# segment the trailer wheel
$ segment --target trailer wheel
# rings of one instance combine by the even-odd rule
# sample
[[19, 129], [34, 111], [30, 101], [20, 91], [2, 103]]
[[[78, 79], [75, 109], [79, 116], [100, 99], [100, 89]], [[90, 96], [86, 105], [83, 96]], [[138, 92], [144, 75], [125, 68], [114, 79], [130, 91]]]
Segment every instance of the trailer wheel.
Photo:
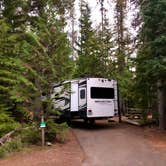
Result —
[[95, 119], [89, 119], [89, 123], [92, 125], [94, 125], [95, 121]]
[[67, 118], [66, 121], [69, 127], [70, 125], [71, 127], [71, 119], [69, 118]]
[[86, 118], [84, 118], [84, 123], [87, 124], [88, 123], [88, 119]]

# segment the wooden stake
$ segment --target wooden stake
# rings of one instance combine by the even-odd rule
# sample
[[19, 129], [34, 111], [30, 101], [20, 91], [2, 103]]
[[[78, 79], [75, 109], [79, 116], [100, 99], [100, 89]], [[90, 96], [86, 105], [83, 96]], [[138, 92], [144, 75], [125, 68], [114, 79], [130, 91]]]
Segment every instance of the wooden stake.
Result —
[[[44, 147], [45, 143], [45, 128], [43, 127], [41, 127], [41, 131], [42, 143], [42, 147]], [[41, 120], [41, 122], [44, 122], [44, 117], [42, 115]]]
[[45, 145], [45, 129], [43, 128], [41, 128], [42, 136], [42, 147], [46, 146]]

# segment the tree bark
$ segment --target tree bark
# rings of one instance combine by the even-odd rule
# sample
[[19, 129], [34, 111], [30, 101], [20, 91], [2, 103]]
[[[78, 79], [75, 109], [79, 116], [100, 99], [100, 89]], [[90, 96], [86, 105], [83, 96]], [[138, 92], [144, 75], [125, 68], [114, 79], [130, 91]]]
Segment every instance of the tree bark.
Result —
[[158, 86], [158, 105], [159, 121], [159, 129], [163, 130], [166, 129], [166, 101], [165, 103], [166, 95], [166, 89], [162, 80], [158, 80], [158, 84], [157, 82]]
[[38, 90], [35, 95], [34, 103], [33, 107], [34, 111], [34, 116], [35, 120], [39, 121], [38, 120], [40, 121], [40, 117], [43, 113], [42, 107], [41, 96], [40, 91], [41, 93], [41, 88], [39, 80], [36, 78], [35, 81], [35, 86], [36, 86]]

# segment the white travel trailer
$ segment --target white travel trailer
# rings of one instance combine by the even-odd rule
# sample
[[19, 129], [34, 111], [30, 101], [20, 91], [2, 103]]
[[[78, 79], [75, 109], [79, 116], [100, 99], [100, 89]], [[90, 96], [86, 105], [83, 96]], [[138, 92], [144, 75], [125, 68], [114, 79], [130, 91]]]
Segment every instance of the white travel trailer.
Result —
[[61, 117], [64, 118], [71, 119], [75, 118], [79, 118], [93, 122], [97, 119], [110, 118], [118, 114], [118, 100], [117, 85], [117, 81], [104, 78], [78, 78], [80, 79], [75, 79], [63, 82], [54, 86], [54, 91], [52, 95], [52, 98], [54, 102], [54, 108], [59, 110], [63, 112], [62, 113]]

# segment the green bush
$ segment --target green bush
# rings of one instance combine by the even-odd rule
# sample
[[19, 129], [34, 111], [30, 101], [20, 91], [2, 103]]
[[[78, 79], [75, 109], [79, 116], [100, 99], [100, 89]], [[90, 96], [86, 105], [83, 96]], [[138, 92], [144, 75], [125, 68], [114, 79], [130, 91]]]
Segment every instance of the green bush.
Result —
[[22, 130], [21, 133], [21, 139], [24, 144], [29, 144], [27, 145], [32, 144], [37, 144], [41, 142], [41, 133], [39, 129], [35, 128], [27, 128], [29, 129]]
[[52, 120], [47, 120], [46, 123], [46, 132], [45, 130], [46, 141], [52, 141], [50, 142], [55, 141], [57, 132], [56, 125], [54, 121]]
[[1, 158], [5, 157], [7, 153], [6, 149], [2, 146], [0, 148], [0, 158]]
[[23, 147], [23, 145], [20, 138], [16, 138], [14, 139], [13, 139], [8, 142], [0, 147], [0, 158], [7, 156], [6, 155], [6, 154], [16, 151], [20, 151]]
[[46, 137], [46, 141], [52, 141], [50, 142], [57, 140], [58, 138], [58, 141], [63, 142], [65, 141], [66, 132], [68, 128], [68, 125], [65, 123], [58, 124], [53, 121], [53, 120], [50, 119], [46, 121], [46, 131], [45, 133]]
[[20, 125], [20, 124], [13, 120], [13, 118], [8, 115], [4, 113], [1, 113], [0, 116], [0, 137], [4, 136], [4, 135], [13, 130], [21, 126]]
[[14, 138], [4, 144], [5, 145], [0, 146], [0, 158], [4, 157], [5, 156], [9, 153], [16, 151], [20, 151], [24, 146], [40, 143], [41, 141], [41, 131], [39, 129], [35, 128], [31, 128], [33, 127], [25, 129], [24, 129], [20, 131], [18, 131], [13, 135], [15, 135]]
[[5, 144], [4, 147], [4, 148], [7, 152], [20, 151], [23, 147], [23, 143], [22, 143], [20, 138], [15, 138]]
[[66, 135], [69, 128], [68, 127], [67, 123], [65, 121], [64, 123], [58, 124], [57, 129], [57, 137], [58, 135], [57, 140], [60, 141], [62, 143], [64, 143], [66, 139]]

